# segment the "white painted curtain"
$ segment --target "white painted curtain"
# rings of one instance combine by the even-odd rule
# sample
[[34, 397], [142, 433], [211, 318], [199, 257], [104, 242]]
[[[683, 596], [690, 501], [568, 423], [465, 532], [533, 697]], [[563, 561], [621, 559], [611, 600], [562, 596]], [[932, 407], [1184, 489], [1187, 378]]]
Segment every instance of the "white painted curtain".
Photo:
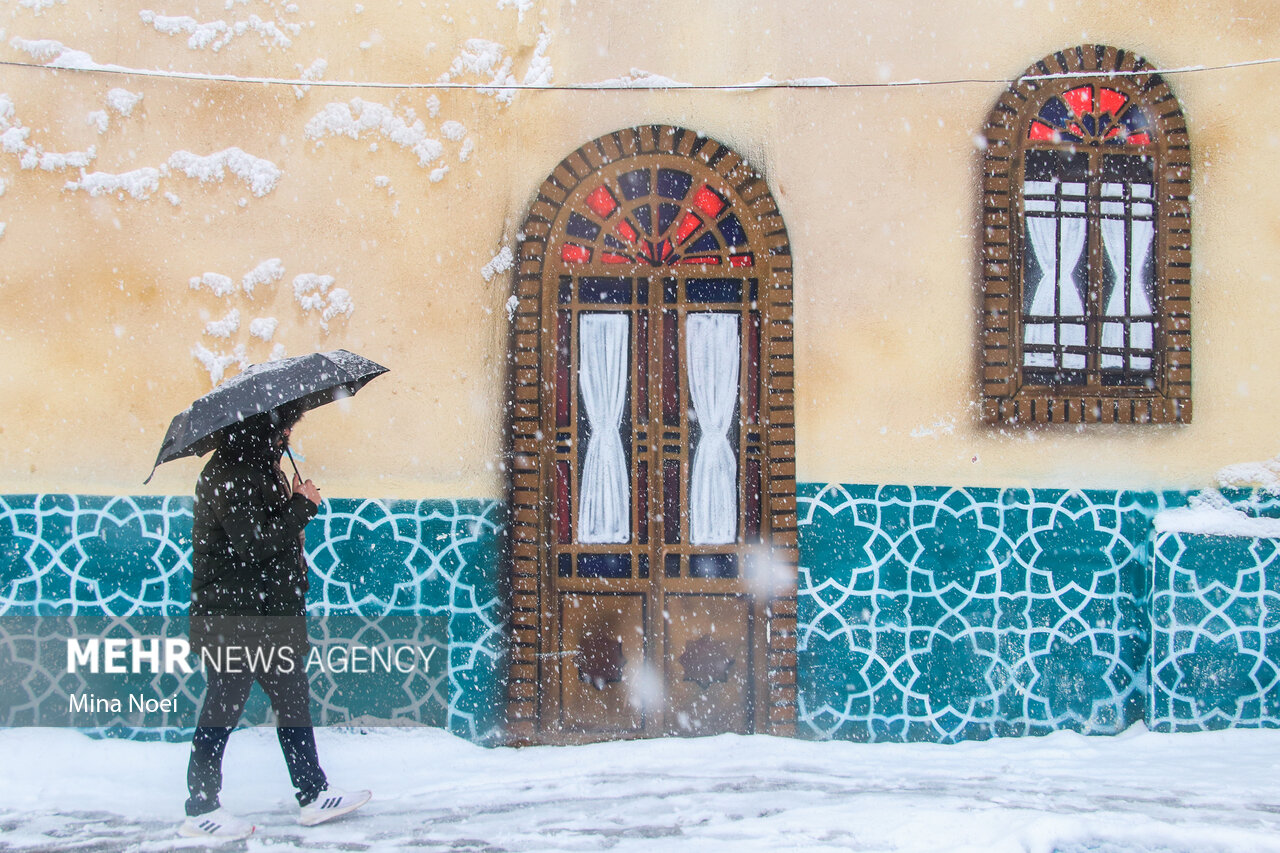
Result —
[[590, 430], [580, 481], [578, 523], [578, 542], [583, 543], [627, 543], [630, 538], [630, 485], [620, 430], [626, 396], [629, 349], [630, 319], [627, 314], [581, 314], [579, 325], [579, 388]]
[[[1084, 315], [1082, 288], [1073, 277], [1073, 272], [1085, 247], [1088, 223], [1083, 215], [1062, 217], [1061, 213], [1084, 214], [1086, 186], [1082, 183], [1062, 183], [1062, 198], [1033, 198], [1033, 196], [1053, 196], [1057, 188], [1056, 182], [1026, 181], [1024, 187], [1026, 232], [1043, 276], [1033, 286], [1029, 308], [1024, 317], [1024, 342], [1028, 344], [1085, 346], [1086, 333], [1084, 324], [1063, 324], [1058, 326], [1060, 339], [1055, 341], [1055, 325], [1048, 323], [1036, 323], [1035, 319]], [[1085, 356], [1079, 353], [1065, 353], [1059, 366], [1054, 353], [1029, 352], [1024, 354], [1024, 365], [1081, 369], [1085, 367]]]
[[[1104, 307], [1105, 317], [1143, 318], [1152, 316], [1146, 263], [1153, 244], [1154, 230], [1151, 184], [1129, 184], [1131, 199], [1125, 200], [1125, 185], [1120, 183], [1104, 183], [1102, 187], [1101, 220], [1102, 241], [1115, 281]], [[1129, 347], [1150, 351], [1153, 343], [1153, 322], [1131, 322]], [[1103, 322], [1102, 343], [1105, 348], [1124, 349], [1124, 323]], [[1124, 366], [1124, 357], [1113, 353], [1103, 353], [1101, 364], [1102, 368], [1119, 368]], [[1129, 358], [1131, 369], [1147, 370], [1151, 367], [1151, 357], [1134, 355]], [[1126, 218], [1131, 232], [1126, 240]]]
[[693, 313], [688, 315], [686, 327], [686, 357], [690, 391], [695, 415], [701, 427], [700, 435], [693, 457], [689, 502], [690, 540], [693, 545], [729, 544], [736, 541], [738, 515], [737, 458], [728, 436], [739, 392], [740, 341], [737, 315], [717, 313]]

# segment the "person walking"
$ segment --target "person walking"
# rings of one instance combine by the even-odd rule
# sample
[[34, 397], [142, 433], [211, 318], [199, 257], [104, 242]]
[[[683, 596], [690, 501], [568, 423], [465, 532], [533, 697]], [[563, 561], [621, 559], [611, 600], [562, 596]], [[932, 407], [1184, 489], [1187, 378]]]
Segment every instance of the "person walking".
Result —
[[294, 474], [291, 485], [281, 470], [280, 459], [303, 409], [287, 404], [228, 428], [197, 482], [193, 518], [193, 577], [190, 613], [190, 646], [204, 665], [208, 685], [191, 749], [187, 778], [189, 795], [179, 835], [227, 840], [248, 837], [256, 827], [221, 807], [222, 761], [229, 736], [240, 719], [255, 680], [265, 690], [275, 714], [278, 738], [298, 800], [300, 824], [314, 825], [351, 812], [370, 800], [370, 791], [345, 792], [331, 787], [320, 765], [311, 720], [309, 683], [304, 666], [310, 650], [304, 603], [308, 582], [302, 531], [316, 513], [321, 499], [317, 485]]

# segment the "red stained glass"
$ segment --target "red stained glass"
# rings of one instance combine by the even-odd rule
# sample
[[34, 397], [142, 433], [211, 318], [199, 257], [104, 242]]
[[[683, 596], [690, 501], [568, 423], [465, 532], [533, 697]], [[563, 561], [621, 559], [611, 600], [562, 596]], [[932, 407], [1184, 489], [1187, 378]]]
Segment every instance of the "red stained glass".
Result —
[[1049, 98], [1041, 107], [1037, 117], [1029, 124], [1028, 139], [1033, 141], [1060, 143], [1150, 144], [1151, 132], [1143, 111], [1132, 104], [1129, 96], [1121, 91], [1109, 88], [1095, 88], [1087, 85], [1077, 87], [1061, 95]]
[[608, 188], [602, 185], [590, 193], [585, 200], [586, 205], [602, 219], [606, 219], [616, 210], [618, 205]]
[[572, 535], [571, 512], [571, 480], [570, 467], [568, 461], [558, 461], [557, 466], [557, 484], [556, 518], [557, 540], [559, 544], [570, 544]]
[[1102, 88], [1099, 95], [1100, 107], [1101, 111], [1116, 116], [1128, 101], [1127, 97], [1122, 93], [1112, 89]]
[[678, 228], [675, 238], [675, 244], [679, 245], [685, 242], [691, 234], [695, 232], [702, 224], [701, 220], [691, 212], [686, 212]]
[[562, 261], [569, 263], [586, 263], [590, 261], [592, 253], [590, 249], [576, 244], [566, 242], [562, 245], [561, 256]]
[[625, 242], [634, 244], [638, 238], [638, 234], [634, 229], [626, 220], [622, 220], [614, 227], [614, 232], [618, 237], [622, 238]]
[[[578, 211], [570, 211], [570, 227], [560, 248], [560, 259], [567, 264], [645, 265], [657, 268], [677, 265], [754, 267], [753, 254], [744, 251], [747, 246], [746, 237], [726, 195], [706, 182], [690, 192], [691, 187], [670, 176], [687, 174], [670, 172], [665, 185], [660, 177], [657, 188], [649, 186], [650, 172], [643, 169], [631, 174], [643, 176], [643, 180], [623, 176], [617, 179], [621, 194], [597, 177], [589, 192], [580, 197]], [[1062, 100], [1054, 98], [1060, 109], [1067, 112]], [[662, 201], [650, 193], [672, 200]], [[685, 204], [673, 203], [684, 198]]]
[[1054, 141], [1055, 131], [1048, 125], [1038, 120], [1033, 120], [1030, 127], [1030, 131], [1028, 135], [1029, 139], [1037, 141]]
[[1062, 95], [1063, 100], [1067, 102], [1078, 117], [1082, 117], [1092, 112], [1092, 86], [1086, 85], [1070, 90]]
[[726, 206], [726, 202], [708, 186], [704, 185], [695, 194], [693, 202], [696, 207], [713, 219], [718, 217]]
[[570, 334], [571, 324], [570, 311], [560, 309], [557, 313], [557, 352], [556, 375], [556, 421], [558, 427], [567, 427], [570, 422], [570, 377], [571, 345]]

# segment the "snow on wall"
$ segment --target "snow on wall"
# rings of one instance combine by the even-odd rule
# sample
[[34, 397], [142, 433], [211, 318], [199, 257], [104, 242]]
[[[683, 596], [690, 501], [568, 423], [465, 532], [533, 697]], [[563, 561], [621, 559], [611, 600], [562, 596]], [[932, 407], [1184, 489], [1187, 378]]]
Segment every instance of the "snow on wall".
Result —
[[18, 5], [19, 7], [33, 10], [34, 14], [39, 15], [46, 9], [58, 4], [66, 5], [67, 0], [19, 0]]
[[514, 255], [512, 249], [508, 246], [504, 246], [492, 259], [481, 268], [480, 274], [487, 283], [492, 280], [494, 276], [510, 269], [514, 263]]
[[357, 141], [366, 133], [372, 132], [416, 155], [420, 166], [426, 166], [443, 155], [443, 146], [439, 141], [427, 135], [425, 124], [417, 118], [412, 108], [407, 108], [402, 115], [396, 115], [391, 107], [354, 97], [349, 103], [334, 102], [327, 105], [307, 122], [304, 130], [305, 136], [320, 145], [326, 136], [345, 136]]
[[[170, 183], [183, 176], [205, 186], [238, 179], [256, 199], [268, 195], [289, 177], [274, 163], [250, 153], [256, 143], [249, 140], [209, 154], [180, 148], [161, 163], [123, 169], [97, 168], [97, 149], [63, 152], [49, 150], [19, 118], [16, 99], [0, 92], [0, 152], [17, 157], [21, 169], [77, 173], [63, 184], [66, 200], [114, 196], [119, 203], [146, 202], [158, 195], [177, 209], [183, 201]], [[453, 164], [468, 162], [477, 148], [477, 140], [463, 122], [443, 114], [440, 97], [426, 92], [417, 109], [400, 101], [390, 105], [360, 98], [324, 104], [305, 121], [301, 135], [319, 155], [326, 141], [342, 138], [366, 142], [372, 154], [381, 142], [410, 154], [427, 173], [427, 187], [444, 184]], [[216, 385], [235, 367], [243, 368], [256, 359], [285, 357], [286, 345], [277, 339], [279, 320], [254, 311], [243, 302], [284, 279], [284, 263], [273, 257], [236, 279], [219, 272], [205, 272], [189, 278], [190, 299], [211, 296], [225, 303], [222, 310], [204, 314], [200, 337], [191, 347], [192, 356]], [[236, 13], [245, 0], [226, 0], [222, 17], [170, 14], [161, 9], [142, 9], [135, 20], [146, 38], [185, 38], [188, 49], [211, 55], [239, 42], [281, 52], [295, 49], [295, 39], [316, 23], [299, 23], [299, 7], [289, 0], [264, 0], [253, 5], [258, 14]], [[517, 51], [486, 37], [467, 38], [439, 81], [482, 84], [479, 91], [505, 106], [514, 102], [517, 84], [550, 84], [554, 73], [548, 54], [553, 34], [543, 25], [525, 69], [517, 69]], [[292, 279], [294, 300], [303, 313], [327, 334], [334, 322], [351, 316], [356, 306], [352, 293], [328, 275], [306, 272]], [[51, 68], [127, 71], [121, 66], [98, 63], [86, 52], [53, 39], [12, 37], [8, 46]], [[125, 132], [127, 120], [139, 116], [145, 93], [117, 87], [107, 91], [103, 107], [86, 112], [82, 121], [100, 134]], [[330, 67], [326, 57], [315, 57], [309, 64], [295, 63], [298, 74], [292, 88], [298, 100], [308, 97]], [[481, 271], [486, 280], [511, 267], [511, 249], [504, 249]], [[500, 0], [497, 8], [514, 10], [520, 20], [536, 10], [537, 0]], [[37, 15], [62, 0], [18, 0]], [[372, 180], [371, 190], [394, 192], [386, 176]], [[134, 85], [145, 89], [145, 76], [166, 73], [140, 69], [140, 83]], [[208, 262], [216, 270], [217, 257]]]
[[292, 3], [284, 4], [273, 4], [274, 20], [264, 20], [254, 13], [245, 18], [232, 21], [216, 20], [202, 23], [189, 16], [166, 16], [150, 10], [142, 10], [139, 14], [142, 21], [164, 35], [188, 35], [187, 46], [195, 51], [207, 49], [217, 52], [237, 38], [256, 36], [262, 47], [288, 49], [293, 45], [290, 36], [296, 37], [303, 31], [302, 25], [284, 20], [282, 14], [297, 12], [297, 6]]
[[[216, 272], [207, 272], [189, 279], [190, 290], [206, 292], [225, 303], [226, 309], [221, 318], [205, 321], [203, 337], [191, 346], [192, 358], [208, 372], [213, 385], [220, 383], [232, 367], [244, 368], [251, 363], [284, 358], [287, 352], [284, 342], [274, 340], [280, 321], [275, 317], [264, 315], [245, 304], [260, 296], [270, 300], [271, 290], [287, 273], [280, 258], [270, 258], [259, 263], [240, 277], [238, 286], [235, 277]], [[334, 319], [350, 317], [356, 308], [350, 292], [343, 287], [334, 287], [335, 277], [313, 273], [303, 273], [292, 278], [292, 289], [295, 301], [304, 315], [314, 317], [319, 328], [327, 334]], [[268, 353], [262, 354], [265, 344], [274, 344]]]
[[282, 174], [281, 170], [269, 161], [249, 154], [236, 146], [207, 156], [199, 156], [187, 151], [179, 151], [171, 155], [166, 165], [204, 183], [222, 180], [227, 169], [247, 184], [255, 196], [262, 197], [274, 189]]
[[502, 44], [481, 38], [467, 39], [458, 55], [451, 64], [449, 69], [438, 78], [441, 83], [468, 81], [477, 77], [488, 82], [477, 91], [495, 98], [499, 103], [509, 105], [516, 96], [516, 85], [545, 85], [550, 83], [553, 77], [553, 70], [545, 54], [552, 40], [551, 32], [543, 25], [528, 67], [522, 80], [518, 82], [513, 73], [514, 58], [506, 53], [506, 49]]
[[[1280, 494], [1280, 455], [1264, 462], [1239, 463], [1223, 467], [1215, 477], [1215, 487], [1203, 490], [1191, 496], [1186, 507], [1166, 510], [1155, 517], [1155, 529], [1161, 533], [1181, 533], [1214, 536], [1257, 538], [1280, 538], [1280, 519], [1263, 514], [1272, 498]], [[1222, 490], [1236, 490], [1250, 489], [1249, 498], [1242, 502], [1224, 494]]]

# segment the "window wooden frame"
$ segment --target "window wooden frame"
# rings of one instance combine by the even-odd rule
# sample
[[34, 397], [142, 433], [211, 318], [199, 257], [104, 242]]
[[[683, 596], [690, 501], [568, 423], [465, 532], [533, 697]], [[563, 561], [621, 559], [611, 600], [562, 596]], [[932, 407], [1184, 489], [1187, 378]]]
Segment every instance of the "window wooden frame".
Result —
[[[1122, 49], [1100, 45], [1085, 45], [1053, 53], [1030, 67], [1000, 98], [986, 122], [982, 185], [982, 384], [984, 421], [994, 424], [1107, 423], [1189, 423], [1191, 419], [1191, 163], [1187, 127], [1180, 105], [1162, 76], [1142, 58]], [[1106, 261], [1098, 234], [1096, 197], [1089, 200], [1090, 231], [1085, 251], [1090, 274], [1086, 304], [1088, 367], [1072, 384], [1028, 376], [1024, 363], [1025, 221], [1023, 189], [1029, 151], [1054, 150], [1088, 155], [1091, 191], [1098, 182], [1101, 157], [1107, 154], [1140, 154], [1152, 158], [1155, 193], [1154, 278], [1153, 282], [1154, 360], [1152, 375], [1132, 384], [1103, 383], [1099, 369], [1100, 281]], [[1149, 144], [1111, 145], [1028, 139], [1030, 126], [1048, 100], [1088, 83], [1122, 92], [1145, 111], [1154, 134]]]

